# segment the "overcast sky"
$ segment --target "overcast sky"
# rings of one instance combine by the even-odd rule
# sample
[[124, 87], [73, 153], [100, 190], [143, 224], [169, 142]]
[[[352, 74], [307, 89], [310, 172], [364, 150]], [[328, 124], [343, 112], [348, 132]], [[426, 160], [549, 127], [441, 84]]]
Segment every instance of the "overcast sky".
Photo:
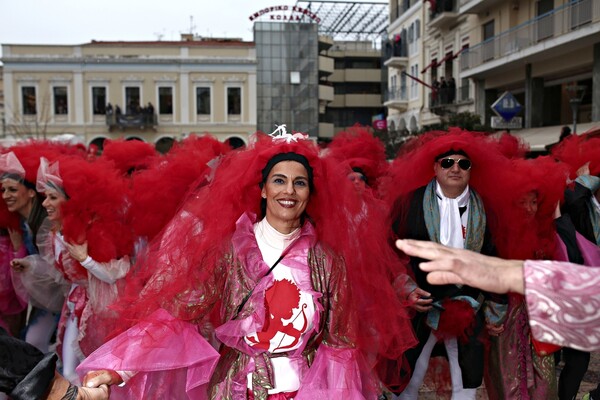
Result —
[[201, 36], [210, 37], [238, 37], [248, 41], [252, 40], [252, 23], [249, 19], [250, 15], [266, 6], [287, 5], [296, 5], [296, 0], [103, 0], [0, 0], [0, 44], [83, 44], [92, 40], [107, 41], [153, 41], [162, 36], [162, 40], [180, 40], [180, 33], [189, 33], [193, 24], [193, 32]]

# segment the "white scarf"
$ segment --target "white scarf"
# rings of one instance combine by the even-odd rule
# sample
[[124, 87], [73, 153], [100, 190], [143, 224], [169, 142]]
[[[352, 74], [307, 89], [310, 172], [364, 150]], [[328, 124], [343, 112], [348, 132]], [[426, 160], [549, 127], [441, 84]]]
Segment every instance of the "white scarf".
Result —
[[457, 198], [448, 198], [444, 195], [438, 182], [436, 180], [436, 194], [438, 198], [438, 203], [440, 215], [440, 242], [444, 245], [455, 248], [464, 248], [463, 226], [459, 208], [467, 206], [469, 202], [470, 193], [468, 185], [465, 189]]

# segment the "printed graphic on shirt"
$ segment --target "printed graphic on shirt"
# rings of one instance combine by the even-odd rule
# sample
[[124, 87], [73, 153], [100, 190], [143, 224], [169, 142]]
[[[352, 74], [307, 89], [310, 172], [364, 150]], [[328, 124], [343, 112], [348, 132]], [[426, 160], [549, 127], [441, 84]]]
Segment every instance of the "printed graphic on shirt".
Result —
[[246, 336], [246, 341], [249, 345], [275, 353], [289, 351], [299, 346], [301, 336], [309, 327], [309, 323], [306, 311], [308, 306], [306, 302], [301, 301], [301, 292], [297, 285], [290, 280], [285, 279], [281, 280], [276, 280], [272, 286], [265, 292], [265, 323], [261, 332]]

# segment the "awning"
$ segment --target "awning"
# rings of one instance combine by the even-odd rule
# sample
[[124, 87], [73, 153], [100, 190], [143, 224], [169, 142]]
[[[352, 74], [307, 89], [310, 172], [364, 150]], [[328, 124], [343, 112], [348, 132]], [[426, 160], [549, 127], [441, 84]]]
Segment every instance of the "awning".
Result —
[[[558, 142], [561, 129], [564, 125], [558, 125], [556, 126], [551, 126], [514, 130], [509, 131], [511, 134], [522, 139], [529, 144], [531, 151], [546, 151], [546, 146]], [[577, 128], [578, 134], [582, 134], [594, 128], [600, 129], [600, 122], [592, 122], [590, 123], [585, 123], [577, 124]]]

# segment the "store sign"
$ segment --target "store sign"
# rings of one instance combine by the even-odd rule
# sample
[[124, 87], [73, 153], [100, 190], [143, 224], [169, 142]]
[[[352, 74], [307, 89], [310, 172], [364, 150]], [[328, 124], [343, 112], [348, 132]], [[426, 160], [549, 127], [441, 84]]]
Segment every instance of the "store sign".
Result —
[[521, 129], [523, 124], [522, 123], [522, 117], [514, 117], [510, 120], [506, 120], [501, 117], [497, 116], [491, 116], [491, 127], [494, 129]]
[[308, 9], [297, 6], [279, 5], [281, 6], [272, 6], [261, 9], [249, 16], [250, 21], [253, 21], [268, 14], [269, 16], [268, 20], [273, 21], [301, 21], [302, 17], [307, 17], [317, 23], [321, 22], [319, 17]]
[[511, 93], [507, 91], [502, 94], [492, 105], [491, 108], [494, 113], [506, 121], [511, 121], [515, 116], [521, 112], [522, 108], [521, 104], [517, 100]]
[[375, 128], [377, 130], [386, 130], [387, 128], [387, 122], [384, 118], [383, 120], [377, 120], [373, 121], [373, 128]]

